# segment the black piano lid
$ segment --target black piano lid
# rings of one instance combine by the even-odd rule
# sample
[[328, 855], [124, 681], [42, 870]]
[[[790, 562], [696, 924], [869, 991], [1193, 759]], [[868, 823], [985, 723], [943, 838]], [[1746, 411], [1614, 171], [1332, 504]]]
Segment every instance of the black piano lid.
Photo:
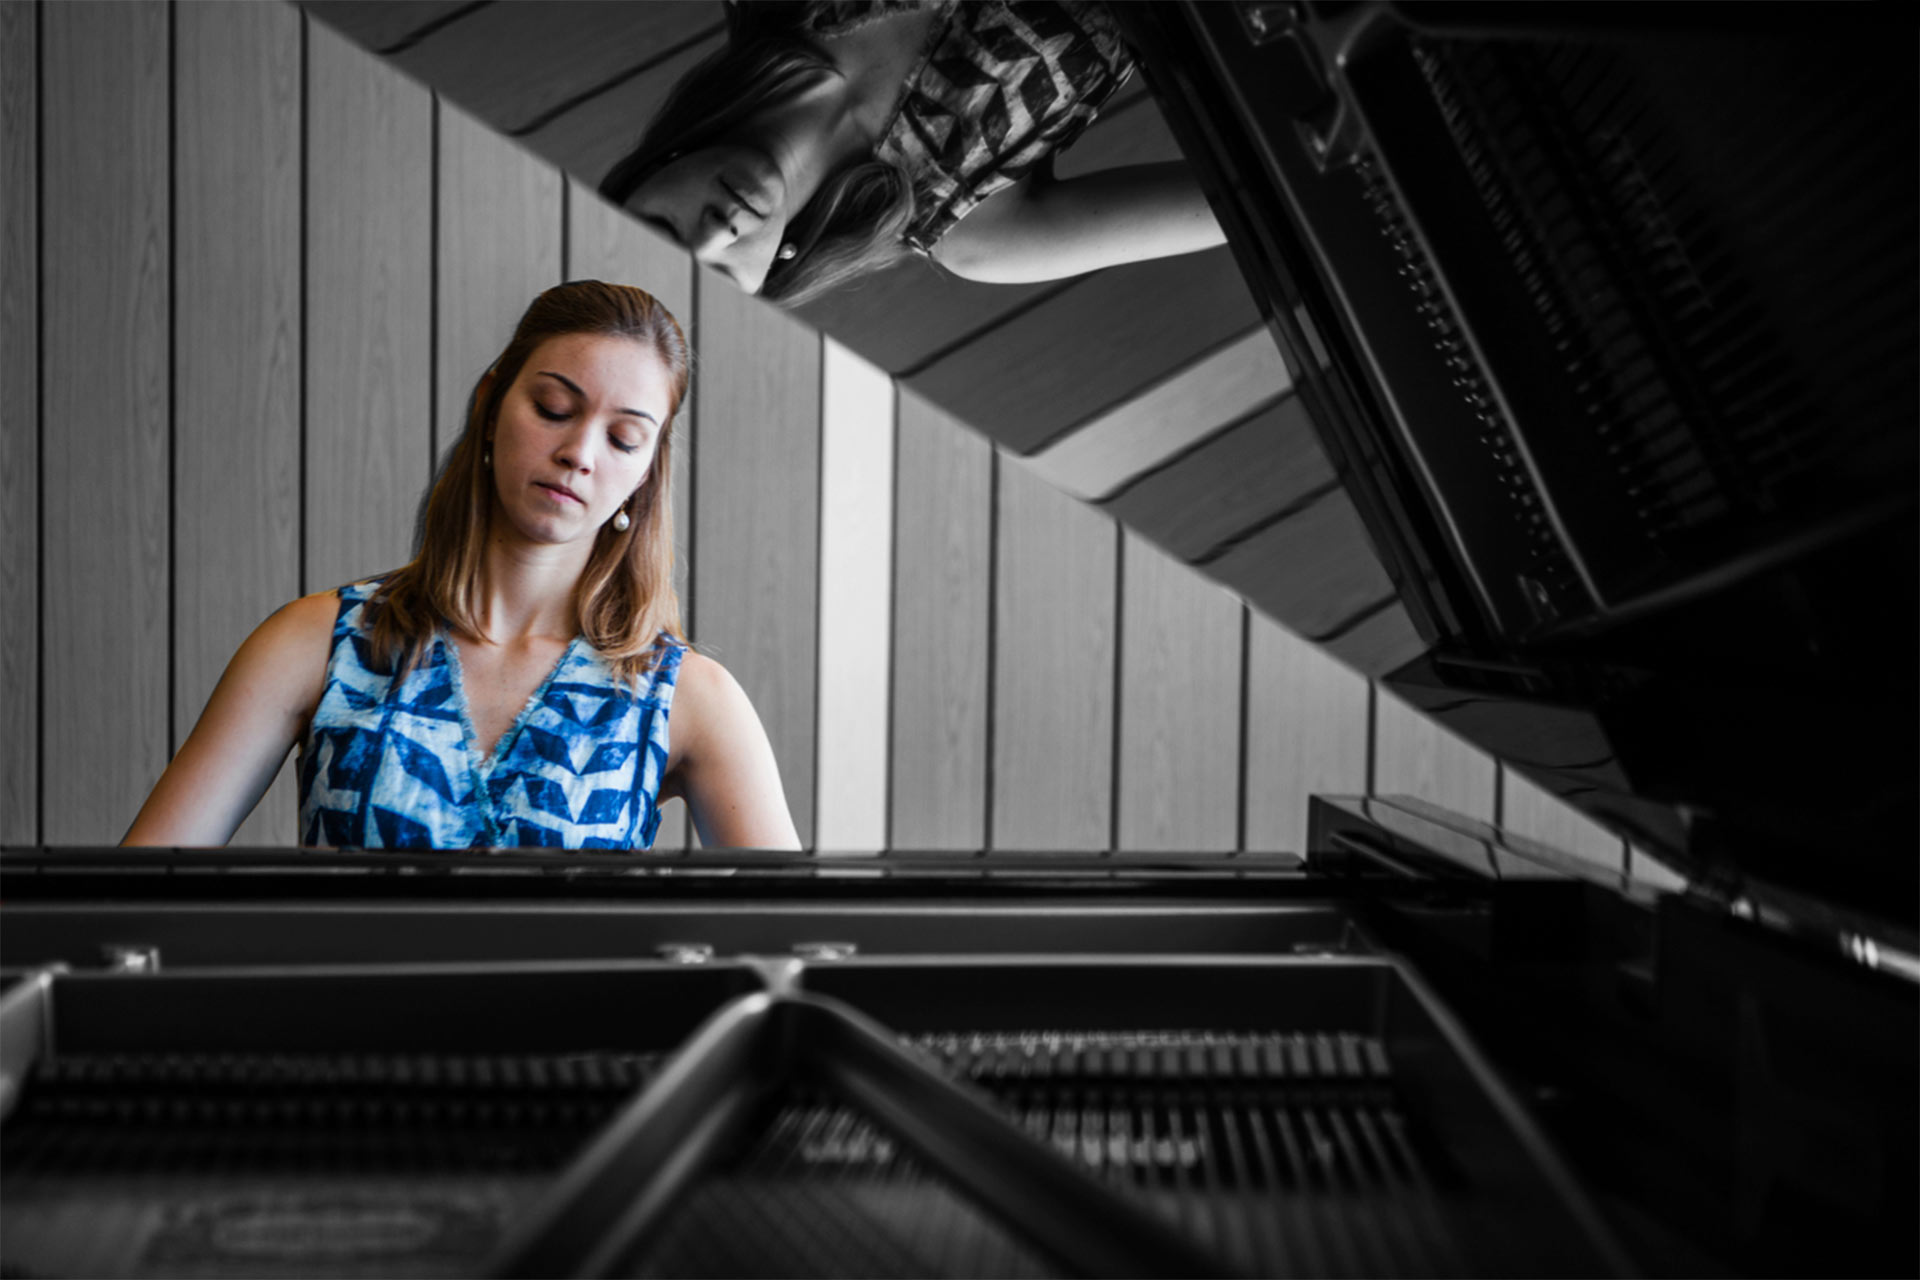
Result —
[[1916, 133], [1912, 12], [1871, 6], [1554, 6], [1206, 2], [1120, 7], [1174, 131], [1205, 182], [1245, 275], [1313, 413], [1313, 423], [1425, 648], [1381, 677], [1411, 703], [1643, 848], [1659, 852], [1727, 905], [1772, 897], [1785, 912], [1821, 903], [1881, 918], [1908, 935], [1920, 917], [1920, 720], [1920, 578], [1916, 433]]

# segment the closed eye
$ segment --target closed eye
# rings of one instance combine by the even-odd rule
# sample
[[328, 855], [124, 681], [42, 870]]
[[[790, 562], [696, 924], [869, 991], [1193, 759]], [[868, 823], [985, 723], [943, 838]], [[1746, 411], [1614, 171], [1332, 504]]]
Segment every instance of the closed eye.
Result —
[[546, 419], [552, 421], [563, 421], [569, 416], [568, 412], [551, 410], [545, 406], [536, 402], [535, 406], [537, 414]]

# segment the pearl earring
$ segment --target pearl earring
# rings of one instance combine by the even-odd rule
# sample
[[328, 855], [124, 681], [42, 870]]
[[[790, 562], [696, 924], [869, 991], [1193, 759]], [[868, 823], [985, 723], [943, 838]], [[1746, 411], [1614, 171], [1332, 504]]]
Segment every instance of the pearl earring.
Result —
[[630, 526], [631, 520], [623, 507], [616, 514], [612, 522], [614, 529], [618, 532], [625, 532]]
[[797, 246], [790, 242], [781, 245], [777, 252], [777, 258], [782, 261], [789, 261], [797, 256]]
[[483, 467], [491, 469], [491, 455], [490, 448], [483, 453]]

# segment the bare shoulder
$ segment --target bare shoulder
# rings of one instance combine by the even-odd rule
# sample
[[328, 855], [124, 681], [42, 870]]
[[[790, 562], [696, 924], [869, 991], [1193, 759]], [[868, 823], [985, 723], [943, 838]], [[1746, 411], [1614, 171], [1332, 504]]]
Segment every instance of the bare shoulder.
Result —
[[682, 657], [675, 683], [673, 707], [676, 732], [674, 739], [677, 747], [697, 741], [716, 722], [723, 724], [741, 708], [751, 709], [745, 694], [738, 682], [721, 662], [689, 648]]
[[690, 649], [683, 656], [675, 684], [670, 740], [669, 769], [713, 754], [723, 754], [737, 748], [743, 736], [763, 738], [766, 733], [746, 691], [721, 662]]
[[265, 619], [242, 644], [227, 669], [237, 688], [296, 714], [304, 721], [317, 704], [324, 687], [339, 604], [338, 592], [330, 590], [292, 600]]
[[710, 657], [689, 648], [682, 657], [675, 683], [676, 704], [683, 695], [691, 693], [697, 698], [725, 694], [739, 689], [738, 683], [722, 664]]
[[335, 589], [297, 598], [277, 610], [259, 625], [246, 642], [246, 648], [264, 650], [273, 655], [293, 659], [323, 655], [328, 651], [339, 608], [339, 595]]

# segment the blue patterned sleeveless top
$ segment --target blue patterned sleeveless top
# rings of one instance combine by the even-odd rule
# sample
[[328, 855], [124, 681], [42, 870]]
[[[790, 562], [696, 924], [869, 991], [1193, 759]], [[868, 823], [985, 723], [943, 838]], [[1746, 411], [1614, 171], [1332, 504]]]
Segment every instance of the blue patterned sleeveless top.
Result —
[[422, 659], [399, 680], [376, 669], [365, 608], [378, 580], [342, 586], [324, 692], [304, 740], [299, 765], [301, 839], [304, 844], [360, 848], [464, 848], [526, 846], [596, 849], [638, 849], [650, 846], [659, 825], [658, 794], [668, 755], [668, 720], [672, 694], [685, 647], [672, 642], [639, 690], [617, 676], [597, 651], [578, 635], [486, 760], [479, 756], [456, 648], [442, 632]]

